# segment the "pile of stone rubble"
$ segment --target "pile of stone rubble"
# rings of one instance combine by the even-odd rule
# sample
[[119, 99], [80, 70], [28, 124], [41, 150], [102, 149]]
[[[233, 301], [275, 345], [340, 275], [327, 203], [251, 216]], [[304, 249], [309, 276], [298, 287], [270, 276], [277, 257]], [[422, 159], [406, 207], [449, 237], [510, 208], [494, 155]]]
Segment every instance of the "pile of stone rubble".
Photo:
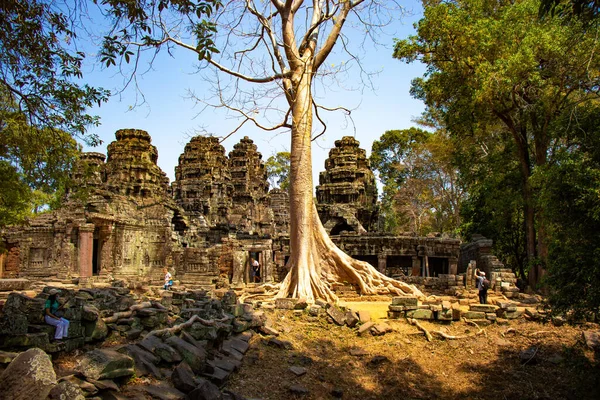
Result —
[[[254, 310], [250, 304], [239, 304], [234, 292], [226, 292], [221, 299], [211, 298], [205, 291], [177, 292], [163, 292], [161, 298], [154, 300], [132, 295], [129, 289], [118, 286], [100, 289], [61, 290], [61, 300], [67, 304], [64, 317], [71, 321], [68, 339], [57, 343], [50, 341], [54, 328], [43, 323], [43, 308], [50, 286], [32, 298], [15, 292], [9, 296], [0, 315], [0, 343], [2, 348], [10, 351], [0, 351], [0, 363], [8, 365], [0, 376], [0, 393], [10, 393], [12, 399], [81, 399], [86, 398], [109, 399], [142, 398], [147, 397], [177, 399], [235, 399], [240, 397], [231, 393], [221, 393], [220, 389], [231, 374], [239, 368], [252, 334], [249, 329], [259, 330], [265, 321], [263, 312]], [[88, 349], [78, 361], [73, 374], [56, 378], [48, 353], [70, 351], [84, 346]], [[132, 377], [148, 377], [150, 383], [139, 385], [126, 385]], [[29, 374], [26, 380], [15, 379], [16, 374]]]

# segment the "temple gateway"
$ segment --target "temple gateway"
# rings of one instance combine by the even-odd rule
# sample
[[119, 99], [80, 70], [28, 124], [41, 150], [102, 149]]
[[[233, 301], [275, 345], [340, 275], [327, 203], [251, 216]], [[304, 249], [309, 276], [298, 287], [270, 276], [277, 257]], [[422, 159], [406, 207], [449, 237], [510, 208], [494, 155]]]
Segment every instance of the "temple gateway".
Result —
[[[116, 131], [116, 140], [107, 147], [107, 154], [84, 153], [73, 173], [74, 182], [61, 209], [38, 216], [25, 225], [6, 228], [1, 234], [7, 253], [0, 256], [0, 278], [77, 279], [81, 282], [115, 279], [159, 285], [165, 266], [181, 284], [194, 287], [239, 286], [251, 284], [250, 258], [259, 260], [261, 282], [281, 281], [287, 272], [285, 265], [289, 255], [289, 201], [287, 192], [269, 188], [265, 166], [261, 154], [251, 139], [244, 137], [228, 155], [216, 137], [195, 136], [186, 146], [175, 169], [175, 181], [170, 184], [166, 175], [157, 165], [158, 152], [147, 132], [133, 129]], [[394, 236], [378, 232], [378, 211], [375, 179], [364, 150], [353, 137], [342, 137], [330, 151], [316, 189], [317, 208], [320, 218], [336, 245], [353, 257], [366, 261], [387, 275], [407, 280], [424, 279], [458, 282], [453, 276], [465, 271], [470, 260], [475, 260], [497, 279], [512, 283], [501, 263], [490, 254], [491, 242], [484, 240], [471, 244], [461, 256], [461, 242], [457, 239], [440, 237]]]

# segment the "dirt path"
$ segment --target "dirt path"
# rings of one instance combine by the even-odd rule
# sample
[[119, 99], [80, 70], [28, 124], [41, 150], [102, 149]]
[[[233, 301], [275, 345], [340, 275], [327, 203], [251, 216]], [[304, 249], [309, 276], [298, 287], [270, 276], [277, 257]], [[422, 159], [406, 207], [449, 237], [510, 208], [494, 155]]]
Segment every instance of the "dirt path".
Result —
[[[358, 337], [355, 330], [330, 324], [325, 317], [316, 318], [278, 310], [268, 314], [272, 326], [282, 333], [278, 338], [291, 343], [292, 349], [283, 349], [268, 345], [268, 339], [257, 335], [251, 339], [252, 347], [244, 360], [242, 369], [228, 382], [228, 388], [248, 398], [261, 399], [332, 399], [340, 396], [344, 399], [600, 399], [600, 370], [591, 353], [585, 349], [581, 341], [581, 328], [565, 326], [559, 328], [552, 325], [523, 321], [511, 322], [510, 326], [493, 325], [485, 329], [486, 334], [467, 339], [426, 341], [422, 333], [404, 321], [389, 321], [395, 331], [379, 337], [370, 336]], [[473, 334], [478, 328], [460, 323], [445, 325], [422, 322], [425, 327], [432, 330], [446, 329], [446, 333], [454, 335]], [[383, 316], [388, 304], [376, 302], [352, 304], [358, 309], [368, 309], [374, 317]], [[293, 394], [289, 388], [297, 384], [307, 390], [307, 395]], [[522, 350], [531, 349], [533, 357], [524, 364], [520, 357]], [[290, 369], [293, 365], [307, 370], [303, 376], [296, 376]], [[510, 327], [517, 333], [506, 332]]]

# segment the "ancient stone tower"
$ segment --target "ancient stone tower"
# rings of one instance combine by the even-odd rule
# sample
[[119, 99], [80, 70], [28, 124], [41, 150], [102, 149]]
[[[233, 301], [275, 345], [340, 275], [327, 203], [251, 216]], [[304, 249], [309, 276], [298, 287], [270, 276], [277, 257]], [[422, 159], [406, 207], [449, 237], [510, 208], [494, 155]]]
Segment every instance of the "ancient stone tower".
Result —
[[158, 152], [156, 147], [152, 145], [150, 135], [145, 131], [133, 129], [123, 129], [116, 132], [116, 141], [111, 143], [107, 148], [108, 157], [106, 163], [106, 186], [108, 190], [114, 193], [141, 199], [167, 195], [169, 181], [167, 175], [157, 166]]
[[196, 136], [185, 146], [184, 153], [180, 155], [178, 165], [175, 169], [175, 180], [172, 185], [173, 195], [176, 203], [184, 209], [189, 217], [196, 223], [203, 227], [227, 226], [231, 206], [234, 187], [232, 182], [224, 147], [219, 144], [218, 138], [212, 137]]
[[268, 190], [267, 175], [265, 166], [254, 142], [246, 136], [238, 143], [234, 145], [234, 149], [229, 154], [229, 167], [234, 187], [233, 200], [233, 205], [230, 216], [230, 221], [240, 231], [251, 233], [267, 233], [271, 226], [272, 215], [269, 211], [267, 198]]
[[364, 149], [359, 148], [359, 142], [352, 137], [346, 136], [335, 142], [335, 147], [329, 151], [329, 157], [325, 162], [325, 171], [321, 172], [319, 178], [319, 184], [316, 188], [317, 204], [318, 213], [325, 228], [331, 235], [336, 235], [343, 231], [353, 231], [359, 233], [375, 230], [377, 221], [378, 212], [376, 203], [377, 199], [377, 191], [374, 174], [372, 172]]

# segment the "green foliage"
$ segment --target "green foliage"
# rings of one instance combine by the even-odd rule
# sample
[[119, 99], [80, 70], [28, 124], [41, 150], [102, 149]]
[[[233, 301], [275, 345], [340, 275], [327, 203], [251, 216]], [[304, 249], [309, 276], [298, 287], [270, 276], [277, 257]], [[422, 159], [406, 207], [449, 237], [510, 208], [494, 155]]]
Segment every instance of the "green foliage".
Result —
[[[564, 142], [567, 129], [559, 129], [555, 123], [561, 116], [569, 114], [577, 107], [595, 100], [600, 70], [600, 57], [596, 51], [597, 36], [580, 21], [572, 20], [567, 23], [560, 17], [547, 16], [543, 21], [538, 19], [540, 0], [460, 0], [451, 2], [425, 1], [424, 18], [417, 24], [418, 34], [396, 42], [394, 57], [407, 62], [421, 60], [427, 67], [426, 75], [413, 81], [412, 94], [426, 103], [429, 112], [438, 115], [458, 145], [456, 152], [461, 178], [472, 198], [465, 205], [465, 233], [489, 232], [504, 253], [504, 261], [518, 264], [519, 271], [524, 271], [528, 263], [521, 260], [523, 242], [528, 260], [545, 259], [549, 237], [545, 233], [546, 213], [538, 197], [544, 185], [533, 184], [536, 172], [558, 162], [556, 150]], [[535, 267], [530, 281], [535, 284], [541, 273], [540, 266]], [[516, 231], [522, 238], [513, 237]]]
[[0, 162], [2, 163], [1, 178], [5, 187], [3, 194], [0, 224], [21, 222], [29, 213], [40, 211], [48, 207], [57, 206], [60, 202], [62, 194], [69, 178], [68, 174], [80, 151], [79, 146], [70, 134], [51, 128], [39, 129], [28, 125], [27, 118], [4, 97], [0, 114], [0, 119], [3, 123], [0, 133]]
[[16, 171], [16, 169], [6, 161], [0, 159], [0, 227], [22, 222], [31, 212], [30, 203], [32, 198], [32, 194], [31, 190]]
[[536, 183], [543, 187], [539, 202], [544, 208], [549, 224], [550, 241], [547, 282], [551, 288], [550, 301], [554, 312], [565, 312], [574, 310], [578, 317], [588, 312], [600, 313], [600, 130], [597, 125], [597, 117], [600, 107], [596, 105], [587, 109], [581, 109], [569, 116], [565, 116], [558, 127], [568, 130], [569, 137], [556, 152], [557, 162], [536, 174]]
[[68, 7], [60, 7], [54, 2], [47, 0], [7, 0], [0, 2], [0, 61], [0, 90], [18, 106], [30, 125], [39, 129], [57, 129], [82, 137], [92, 144], [98, 143], [98, 138], [92, 134], [85, 135], [87, 126], [98, 124], [98, 118], [87, 114], [87, 108], [108, 100], [109, 91], [75, 83], [83, 75], [81, 70], [84, 54], [76, 49], [74, 42], [78, 34], [74, 29]]
[[269, 157], [265, 165], [267, 172], [267, 178], [272, 188], [273, 187], [278, 187], [283, 190], [289, 190], [290, 161], [291, 155], [289, 152], [278, 152], [277, 154]]
[[370, 161], [374, 170], [378, 172], [384, 187], [382, 199], [382, 215], [384, 219], [384, 230], [397, 233], [407, 231], [423, 234], [431, 232], [455, 232], [459, 224], [458, 206], [464, 193], [457, 181], [457, 172], [452, 163], [452, 146], [446, 133], [442, 128], [433, 133], [416, 128], [388, 131], [373, 143]]

